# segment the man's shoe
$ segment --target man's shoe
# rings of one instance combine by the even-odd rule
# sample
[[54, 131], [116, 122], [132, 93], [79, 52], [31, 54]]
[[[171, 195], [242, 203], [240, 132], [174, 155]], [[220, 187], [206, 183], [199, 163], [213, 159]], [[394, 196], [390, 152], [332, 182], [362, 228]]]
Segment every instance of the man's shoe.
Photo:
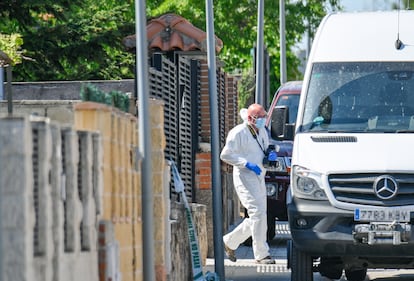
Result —
[[237, 260], [235, 253], [235, 251], [231, 249], [225, 244], [224, 245], [224, 250], [229, 260], [233, 262], [236, 262]]
[[266, 257], [260, 260], [256, 260], [256, 264], [275, 264], [275, 260], [273, 259], [269, 256]]

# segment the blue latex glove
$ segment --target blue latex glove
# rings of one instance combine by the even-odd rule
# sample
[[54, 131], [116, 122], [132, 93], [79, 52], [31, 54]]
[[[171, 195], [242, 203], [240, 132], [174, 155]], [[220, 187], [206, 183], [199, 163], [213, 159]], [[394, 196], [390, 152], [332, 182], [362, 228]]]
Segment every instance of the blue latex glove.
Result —
[[258, 175], [262, 174], [261, 173], [261, 170], [259, 166], [253, 163], [247, 162], [245, 165], [245, 167], [254, 172]]
[[268, 160], [271, 161], [276, 161], [277, 157], [277, 153], [274, 151], [270, 151], [268, 155]]

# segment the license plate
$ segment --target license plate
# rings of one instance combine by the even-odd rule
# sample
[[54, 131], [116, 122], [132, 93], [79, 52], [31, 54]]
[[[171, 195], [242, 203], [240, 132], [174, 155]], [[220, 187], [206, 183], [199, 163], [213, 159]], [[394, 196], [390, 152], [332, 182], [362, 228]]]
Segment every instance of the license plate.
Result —
[[410, 220], [410, 211], [402, 210], [397, 210], [393, 209], [391, 210], [383, 209], [379, 210], [371, 209], [367, 210], [361, 209], [355, 209], [354, 214], [354, 220], [356, 221], [379, 222], [390, 222], [394, 221], [401, 222], [409, 222]]

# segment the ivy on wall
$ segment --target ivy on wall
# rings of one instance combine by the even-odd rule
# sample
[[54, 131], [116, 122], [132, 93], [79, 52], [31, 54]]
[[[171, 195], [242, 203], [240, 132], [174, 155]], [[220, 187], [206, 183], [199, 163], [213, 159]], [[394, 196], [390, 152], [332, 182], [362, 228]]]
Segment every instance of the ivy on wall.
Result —
[[129, 96], [125, 93], [118, 91], [114, 91], [106, 92], [102, 91], [92, 84], [88, 83], [83, 85], [80, 93], [80, 97], [82, 101], [91, 101], [105, 104], [111, 106], [113, 106], [125, 112], [129, 112], [129, 107], [130, 103]]

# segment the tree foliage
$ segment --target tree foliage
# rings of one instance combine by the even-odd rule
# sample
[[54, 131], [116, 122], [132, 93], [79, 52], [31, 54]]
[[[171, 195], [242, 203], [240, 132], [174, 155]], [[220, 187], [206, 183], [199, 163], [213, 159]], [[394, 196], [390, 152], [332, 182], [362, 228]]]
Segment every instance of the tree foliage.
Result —
[[[134, 55], [126, 52], [121, 42], [123, 37], [135, 33], [135, 25], [134, 0], [14, 0], [0, 2], [0, 14], [2, 18], [0, 25], [1, 32], [6, 34], [17, 33], [22, 34], [26, 56], [30, 58], [14, 68], [14, 78], [20, 81], [111, 79], [132, 78], [134, 71]], [[216, 0], [214, 4], [214, 15], [215, 33], [224, 43], [224, 47], [218, 55], [224, 63], [226, 72], [241, 73], [252, 68], [251, 49], [255, 45], [257, 34], [257, 1], [249, 0]], [[286, 0], [286, 27], [288, 79], [301, 79], [298, 69], [299, 62], [291, 48], [300, 41], [306, 30], [313, 32], [328, 9], [338, 8], [339, 0], [314, 0], [300, 1]], [[173, 12], [187, 19], [196, 27], [206, 30], [205, 0], [151, 0], [146, 3], [148, 20], [168, 12]], [[279, 2], [274, 0], [264, 0], [264, 40], [271, 59], [271, 80], [275, 85], [271, 87], [276, 89], [279, 79]]]
[[17, 32], [23, 35], [25, 55], [30, 58], [14, 68], [14, 79], [21, 81], [110, 79], [132, 78], [135, 60], [132, 54], [125, 52], [121, 38], [134, 33], [134, 19], [133, 2], [120, 3], [114, 0], [103, 0], [99, 1], [89, 0], [45, 0], [41, 1], [23, 0], [16, 0], [9, 3], [0, 3], [0, 13], [5, 20], [0, 24], [1, 30], [11, 33]]
[[23, 40], [20, 34], [11, 34], [9, 35], [0, 33], [0, 51], [4, 52], [11, 61], [12, 61], [11, 64], [14, 65], [18, 64], [22, 62], [23, 50], [21, 50], [21, 45], [23, 45]]

